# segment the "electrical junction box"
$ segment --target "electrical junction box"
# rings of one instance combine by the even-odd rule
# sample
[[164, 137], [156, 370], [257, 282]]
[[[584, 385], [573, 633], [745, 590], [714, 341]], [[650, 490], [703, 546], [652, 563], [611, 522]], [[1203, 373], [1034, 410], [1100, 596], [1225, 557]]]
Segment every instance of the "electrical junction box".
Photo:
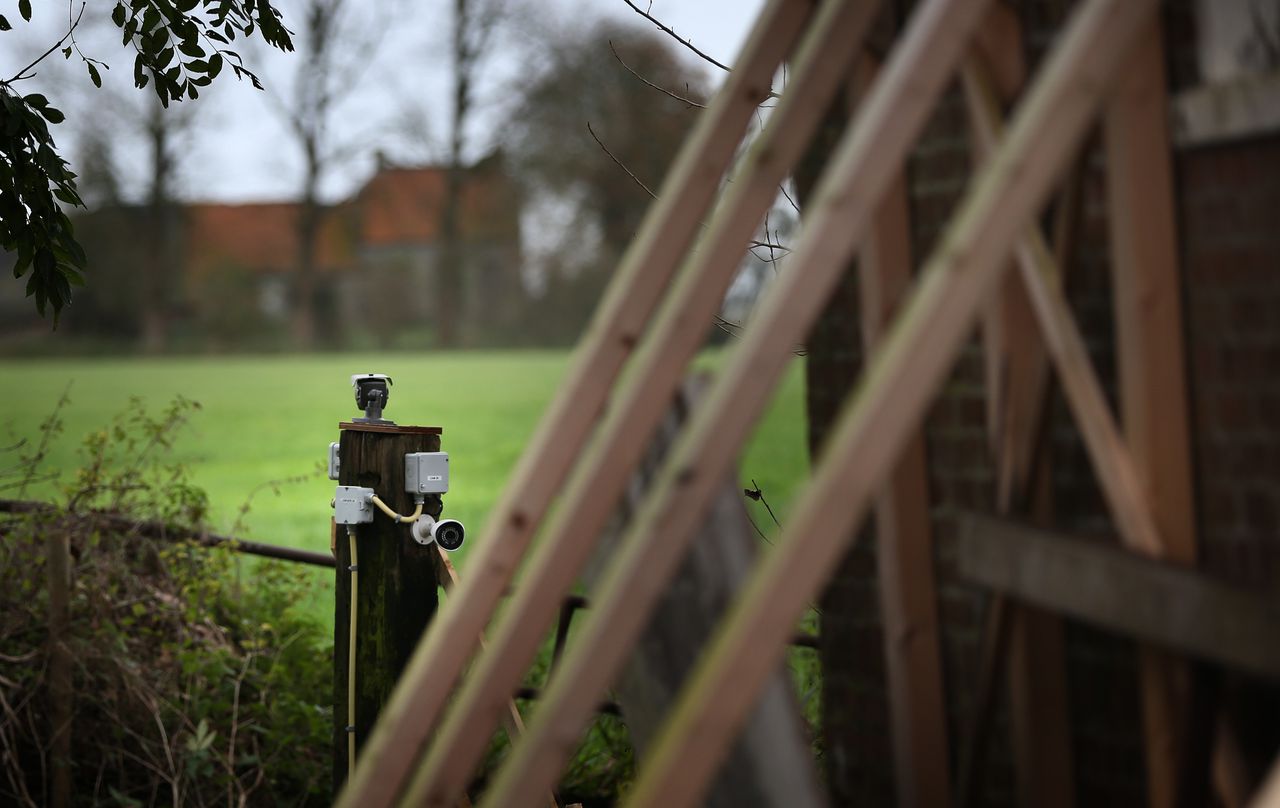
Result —
[[349, 525], [370, 523], [374, 521], [374, 513], [371, 499], [375, 494], [374, 490], [370, 488], [351, 486], [338, 486], [334, 496], [335, 522], [341, 525]]
[[405, 454], [405, 491], [412, 494], [442, 494], [448, 492], [449, 476], [448, 456], [447, 452], [421, 452]]
[[335, 481], [339, 479], [340, 469], [339, 443], [333, 442], [329, 444], [328, 459], [328, 479]]

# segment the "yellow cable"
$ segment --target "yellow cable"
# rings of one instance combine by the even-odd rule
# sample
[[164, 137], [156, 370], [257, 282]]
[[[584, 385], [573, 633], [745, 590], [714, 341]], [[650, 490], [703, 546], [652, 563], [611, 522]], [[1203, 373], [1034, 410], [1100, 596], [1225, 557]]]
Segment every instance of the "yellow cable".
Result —
[[348, 728], [347, 735], [348, 757], [348, 778], [355, 769], [356, 749], [355, 723], [356, 719], [356, 649], [357, 627], [358, 565], [356, 535], [354, 527], [348, 525], [348, 532], [350, 552], [349, 564], [350, 574], [350, 613], [348, 663]]
[[371, 502], [397, 523], [411, 523], [417, 520], [421, 516], [423, 509], [423, 503], [419, 502], [416, 507], [413, 513], [408, 516], [402, 516], [392, 509], [376, 495], [371, 496]]

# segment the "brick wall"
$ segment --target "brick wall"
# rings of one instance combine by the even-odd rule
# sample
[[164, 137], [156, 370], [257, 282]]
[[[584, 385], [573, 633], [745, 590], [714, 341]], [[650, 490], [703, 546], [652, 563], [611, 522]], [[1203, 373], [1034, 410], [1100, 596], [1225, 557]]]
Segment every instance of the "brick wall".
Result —
[[[1280, 136], [1180, 152], [1174, 155], [1185, 307], [1202, 568], [1249, 586], [1277, 588], [1280, 570]], [[931, 409], [925, 426], [938, 581], [938, 604], [954, 773], [977, 682], [986, 595], [955, 576], [954, 543], [959, 512], [993, 510], [995, 473], [987, 449], [981, 346], [975, 334]], [[835, 805], [893, 805], [894, 789], [872, 527], [838, 570], [820, 604], [824, 674], [824, 761]], [[1133, 805], [1145, 797], [1134, 643], [1078, 624], [1067, 624], [1067, 667], [1078, 803], [1090, 805]], [[1104, 162], [1096, 136], [1082, 158], [1082, 203], [1069, 274], [1069, 298], [1099, 373], [1114, 404], [1115, 370]], [[970, 167], [963, 98], [954, 87], [940, 104], [909, 163], [913, 248], [917, 265], [926, 259], [964, 190]], [[857, 288], [850, 272], [810, 338], [808, 375], [811, 443], [815, 451], [862, 360], [857, 345]], [[1104, 536], [1115, 535], [1080, 437], [1059, 391], [1051, 396], [1048, 432], [1055, 524], [1062, 529]], [[1226, 701], [1235, 705], [1240, 735], [1256, 768], [1275, 753], [1280, 697], [1260, 684], [1228, 679]], [[1174, 89], [1196, 84], [1193, 1], [1177, 0], [1164, 7], [1171, 80]], [[1057, 0], [1025, 0], [1015, 4], [1025, 28], [1028, 64], [1037, 64], [1074, 3]], [[992, 727], [982, 804], [1012, 805], [1013, 783], [1005, 708], [1001, 705]]]

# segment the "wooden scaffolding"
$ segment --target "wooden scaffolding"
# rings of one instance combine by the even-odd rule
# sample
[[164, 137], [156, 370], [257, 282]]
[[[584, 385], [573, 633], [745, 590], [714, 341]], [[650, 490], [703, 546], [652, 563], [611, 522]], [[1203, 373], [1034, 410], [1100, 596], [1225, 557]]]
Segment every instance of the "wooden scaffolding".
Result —
[[[885, 615], [894, 755], [902, 805], [966, 804], [973, 760], [968, 750], [951, 772], [936, 621], [920, 423], [967, 336], [981, 323], [987, 353], [988, 429], [998, 453], [998, 513], [1028, 494], [1049, 374], [1056, 371], [1126, 549], [1142, 556], [1191, 565], [1196, 552], [1162, 48], [1156, 0], [1082, 0], [1034, 78], [1026, 79], [1017, 20], [999, 1], [921, 0], [883, 64], [872, 64], [863, 47], [878, 6], [872, 0], [770, 0], [714, 102], [702, 113], [625, 257], [561, 385], [469, 559], [466, 572], [419, 646], [338, 801], [349, 808], [458, 804], [563, 598], [577, 579], [711, 323], [749, 242], [842, 84], [856, 76], [864, 88], [857, 111], [820, 180], [790, 260], [684, 430], [591, 596], [593, 609], [553, 676], [539, 709], [483, 796], [490, 808], [543, 803], [705, 517], [709, 504], [842, 271], [857, 252], [869, 362], [780, 541], [759, 563], [680, 696], [626, 803], [634, 807], [695, 805], [782, 655], [794, 627], [873, 508], [880, 514], [882, 611]], [[1112, 413], [1063, 292], [1064, 235], [1046, 239], [1041, 215], [1096, 119], [1102, 117], [1111, 207], [1121, 418]], [[992, 610], [989, 655], [1010, 654], [1020, 780], [1049, 806], [1072, 800], [1063, 678], [1036, 674], [1027, 660], [1062, 658], [1060, 618], [999, 602]], [[908, 259], [903, 164], [945, 87], [958, 78], [963, 86], [979, 168], [941, 241], [914, 277]], [[1151, 804], [1174, 805], [1182, 665], [1164, 642], [1141, 651], [1141, 691]], [[791, 82], [716, 201], [745, 132], [785, 59]], [[970, 557], [1002, 552], [979, 541]]]

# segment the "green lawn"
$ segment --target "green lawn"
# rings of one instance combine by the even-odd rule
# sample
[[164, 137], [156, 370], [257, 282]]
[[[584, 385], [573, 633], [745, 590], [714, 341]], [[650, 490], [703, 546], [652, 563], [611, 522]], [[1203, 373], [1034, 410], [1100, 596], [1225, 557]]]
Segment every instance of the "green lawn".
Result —
[[[253, 497], [244, 532], [247, 538], [320, 550], [328, 548], [331, 487], [322, 470], [329, 442], [337, 439], [337, 423], [356, 414], [348, 377], [354, 372], [384, 372], [395, 379], [386, 416], [402, 424], [443, 426], [443, 448], [450, 453], [451, 491], [445, 497], [445, 515], [464, 521], [473, 542], [479, 537], [487, 514], [566, 369], [570, 354], [558, 351], [416, 353], [143, 359], [0, 361], [0, 382], [6, 398], [0, 413], [0, 438], [36, 436], [39, 424], [68, 384], [71, 402], [64, 414], [67, 429], [50, 454], [50, 466], [64, 471], [76, 467], [81, 436], [105, 425], [138, 394], [156, 411], [178, 393], [203, 405], [176, 446], [177, 457], [189, 466], [195, 483], [209, 492], [215, 530], [228, 531], [245, 499]], [[741, 470], [744, 481], [755, 478], [780, 520], [785, 516], [794, 487], [807, 474], [801, 378], [798, 361], [745, 455]], [[762, 506], [750, 504], [757, 523], [767, 531], [772, 525]], [[305, 479], [273, 487], [269, 483], [306, 475]], [[711, 354], [699, 363], [714, 368], [719, 358]], [[465, 549], [454, 558], [465, 569]], [[36, 494], [50, 496], [51, 485]]]

